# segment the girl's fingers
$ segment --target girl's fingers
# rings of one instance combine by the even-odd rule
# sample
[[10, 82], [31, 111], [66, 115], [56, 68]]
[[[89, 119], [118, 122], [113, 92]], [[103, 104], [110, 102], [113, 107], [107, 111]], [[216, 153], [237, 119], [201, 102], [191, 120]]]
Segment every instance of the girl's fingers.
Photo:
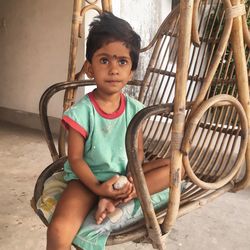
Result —
[[116, 199], [120, 198], [123, 199], [128, 197], [133, 190], [133, 186], [132, 184], [128, 182], [125, 187], [119, 190], [115, 190], [116, 193], [117, 191], [117, 194]]
[[122, 195], [123, 194], [129, 194], [131, 189], [131, 183], [129, 182], [127, 182], [124, 187], [120, 189]]
[[129, 175], [128, 180], [133, 183], [133, 178], [134, 177], [130, 176]]
[[135, 196], [135, 192], [132, 192], [129, 196], [124, 199], [123, 202], [126, 203], [135, 198], [136, 194]]

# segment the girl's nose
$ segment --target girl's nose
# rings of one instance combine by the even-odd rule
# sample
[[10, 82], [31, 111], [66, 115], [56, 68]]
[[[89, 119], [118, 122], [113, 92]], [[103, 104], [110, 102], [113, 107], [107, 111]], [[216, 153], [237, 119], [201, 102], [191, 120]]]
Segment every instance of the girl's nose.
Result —
[[109, 73], [113, 75], [118, 74], [119, 73], [118, 68], [117, 62], [111, 62], [110, 65]]

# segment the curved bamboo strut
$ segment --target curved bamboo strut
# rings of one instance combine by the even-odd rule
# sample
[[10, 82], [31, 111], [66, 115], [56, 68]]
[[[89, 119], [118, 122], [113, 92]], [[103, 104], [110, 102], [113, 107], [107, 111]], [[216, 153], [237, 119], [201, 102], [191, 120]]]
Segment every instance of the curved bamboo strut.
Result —
[[[152, 75], [150, 80], [149, 80], [152, 67], [153, 68], [155, 68], [155, 64], [156, 64], [160, 56], [160, 52], [163, 45], [161, 45], [163, 39], [167, 39], [163, 37], [165, 33], [169, 31], [169, 30], [173, 25], [172, 20], [176, 26], [176, 21], [178, 18], [179, 13], [179, 9], [178, 5], [175, 9], [173, 14], [167, 16], [163, 22], [164, 24], [163, 26], [162, 24], [157, 32], [158, 35], [156, 35], [150, 44], [145, 48], [142, 50], [148, 49], [152, 47], [154, 43], [156, 43], [146, 72], [144, 78], [142, 86], [141, 86], [138, 100], [143, 102], [144, 104], [146, 99], [145, 99], [149, 89], [148, 86], [152, 81]], [[146, 92], [146, 88], [147, 86], [147, 90]]]
[[[87, 12], [90, 10], [94, 10], [98, 12], [100, 14], [102, 11], [98, 6], [94, 4], [90, 4], [90, 5], [85, 6], [81, 9], [80, 14], [82, 18], [86, 15], [86, 11]], [[82, 25], [81, 23], [79, 24], [78, 37], [81, 38], [82, 38]]]
[[[209, 147], [203, 145], [207, 142], [207, 138], [209, 140], [208, 145], [211, 145], [213, 136], [210, 136], [210, 140], [208, 137], [211, 130], [215, 131], [213, 133], [218, 129], [216, 129], [217, 125], [213, 129], [212, 124], [216, 122], [217, 121], [214, 121], [215, 116], [213, 116], [213, 118], [208, 121], [208, 112], [205, 118], [204, 124], [209, 123], [210, 125], [211, 126], [202, 127], [203, 132], [202, 130], [200, 137], [199, 142], [196, 144], [195, 149], [192, 153], [191, 157], [190, 158], [190, 163], [192, 160], [192, 167], [194, 171], [202, 172], [205, 167], [203, 163], [205, 159], [204, 158], [209, 152]], [[231, 72], [228, 76], [228, 71], [229, 67], [232, 57], [232, 52], [230, 52], [228, 57], [227, 58], [226, 65], [224, 64], [220, 64], [220, 66], [217, 71], [217, 76], [218, 78], [222, 77], [222, 69], [224, 69], [224, 75], [223, 79], [225, 79], [229, 76], [229, 79], [233, 79], [234, 66], [230, 67]], [[199, 152], [201, 147], [202, 150], [204, 146], [206, 147], [205, 151], [207, 152], [204, 155]], [[226, 50], [221, 60], [223, 61], [226, 60], [225, 56], [226, 54]], [[213, 97], [217, 93], [215, 87], [213, 93], [212, 91], [212, 95]], [[215, 153], [215, 146], [212, 150], [212, 155], [216, 154]], [[230, 86], [229, 82], [224, 82], [229, 86]], [[214, 145], [218, 146], [218, 143]], [[221, 90], [224, 88], [222, 86]]]
[[176, 84], [174, 106], [174, 114], [172, 126], [171, 148], [172, 148], [171, 160], [170, 179], [170, 190], [168, 208], [168, 212], [162, 224], [162, 230], [164, 233], [168, 233], [172, 227], [178, 215], [179, 206], [180, 202], [180, 184], [181, 180], [182, 158], [182, 154], [180, 150], [181, 145], [181, 141], [184, 133], [185, 115], [186, 99], [186, 86], [188, 71], [189, 60], [189, 56], [191, 37], [192, 20], [193, 6], [193, 0], [181, 0], [180, 5], [180, 13], [178, 51], [177, 69], [176, 78]]
[[[226, 95], [222, 94], [223, 95], [217, 95], [203, 102], [196, 111], [195, 113], [189, 121], [186, 128], [185, 135], [183, 141], [182, 148], [183, 154], [183, 162], [188, 176], [195, 184], [201, 188], [206, 189], [217, 189], [223, 186], [232, 180], [237, 173], [241, 166], [243, 162], [247, 146], [248, 134], [248, 124], [246, 115], [242, 106], [238, 100], [230, 95]], [[222, 179], [217, 180], [216, 182], [210, 183], [200, 180], [195, 174], [192, 169], [190, 164], [188, 155], [190, 151], [191, 147], [191, 141], [195, 132], [197, 126], [204, 113], [212, 106], [217, 106], [220, 105], [233, 105], [237, 110], [240, 117], [241, 125], [241, 143], [240, 148], [235, 165], [228, 174], [227, 176]]]
[[[214, 155], [215, 157], [216, 151], [216, 147], [219, 147], [220, 150], [217, 154], [217, 160], [220, 160], [219, 159], [219, 153], [222, 149], [223, 148], [219, 146], [219, 143], [215, 143], [216, 146], [212, 148], [210, 152], [210, 147], [206, 146], [205, 147], [205, 154], [200, 153], [197, 155], [192, 154], [190, 158], [190, 163], [192, 160], [192, 166], [193, 170], [199, 172], [199, 173], [204, 172], [206, 168], [204, 162], [208, 167], [210, 160], [211, 162]], [[201, 141], [203, 142], [201, 148], [203, 150], [204, 145], [209, 139], [208, 145], [211, 145], [213, 142], [213, 136], [218, 129], [218, 121], [216, 126], [212, 125], [217, 122], [215, 120], [214, 122], [215, 115], [215, 111], [213, 117], [209, 122], [210, 126], [202, 127], [206, 130], [201, 133], [201, 134], [200, 138], [206, 134], [204, 139], [200, 139], [199, 143], [196, 144], [196, 151], [200, 151], [200, 149], [198, 150]], [[219, 78], [221, 77], [222, 69], [224, 69], [224, 80], [226, 76], [227, 77], [228, 77], [228, 73], [229, 65], [231, 61], [231, 57], [232, 53], [230, 51], [229, 57], [227, 58], [226, 64], [220, 64], [218, 69], [217, 72], [217, 77]], [[224, 120], [223, 124], [225, 124], [226, 120], [225, 121], [226, 116], [225, 114], [229, 112], [221, 112], [220, 116], [221, 118], [222, 113], [224, 113]], [[208, 120], [208, 111], [205, 119], [204, 124], [208, 123], [207, 118]], [[226, 52], [225, 52], [221, 60], [223, 61], [226, 60], [225, 58]], [[219, 142], [222, 135], [221, 132], [219, 137], [217, 137], [217, 141]], [[214, 169], [217, 164], [219, 163], [217, 162], [218, 161], [214, 162]], [[226, 136], [228, 132], [223, 131], [224, 136]], [[215, 89], [212, 94], [213, 95], [215, 95]], [[232, 79], [232, 76], [229, 76], [229, 79]], [[214, 134], [211, 136], [210, 131]], [[210, 172], [213, 169], [213, 168], [210, 168]], [[208, 156], [209, 158], [210, 158], [207, 163]], [[224, 90], [224, 87], [220, 88]], [[230, 124], [229, 120], [227, 124]], [[210, 138], [211, 139], [208, 138], [210, 133]], [[212, 154], [209, 156], [209, 155], [212, 151]], [[217, 121], [222, 118], [217, 119]], [[220, 157], [222, 161], [223, 158]], [[230, 68], [233, 69], [233, 67]], [[230, 86], [229, 83], [228, 86]], [[226, 153], [225, 151], [224, 154]]]
[[[82, 4], [82, 0], [74, 0], [73, 14], [72, 17], [71, 35], [70, 46], [69, 58], [68, 73], [67, 81], [73, 81], [75, 77], [76, 61], [77, 49], [78, 45], [78, 41], [77, 37], [78, 33], [78, 29], [81, 22], [81, 18], [82, 18], [80, 14]], [[69, 108], [66, 106], [68, 105], [64, 106], [64, 109]]]
[[[82, 4], [82, 0], [74, 0], [71, 31], [70, 46], [69, 56], [68, 71], [67, 81], [73, 81], [75, 78], [76, 65], [76, 61], [78, 42], [78, 34], [79, 26], [82, 21], [80, 16], [80, 12]], [[65, 148], [65, 141], [66, 133], [65, 129], [61, 126], [60, 127], [58, 143], [59, 157], [61, 156], [65, 156], [66, 155]], [[65, 91], [64, 95], [63, 110], [65, 110], [70, 107], [70, 105], [72, 105], [74, 99], [76, 91], [76, 89], [70, 89], [66, 91]], [[72, 102], [69, 106], [69, 99]]]
[[[97, 0], [91, 1], [85, 0], [89, 5], [83, 7], [81, 10], [80, 14], [82, 18], [84, 17], [89, 10], [96, 10], [100, 15], [102, 11], [112, 11], [112, 5], [111, 1], [113, 0], [102, 0], [102, 8], [101, 8], [97, 5]], [[79, 32], [78, 37], [81, 38], [82, 36], [82, 32], [81, 34], [82, 29], [82, 25], [80, 22], [79, 28]]]
[[[172, 105], [156, 105], [158, 106], [152, 106], [142, 110], [136, 114], [136, 115], [131, 121], [128, 127], [126, 135], [126, 148], [128, 159], [128, 165], [132, 175], [137, 192], [138, 197], [140, 201], [144, 215], [145, 220], [149, 238], [152, 240], [152, 244], [159, 249], [164, 249], [164, 245], [162, 241], [162, 235], [160, 227], [157, 220], [153, 205], [152, 204], [146, 182], [143, 170], [141, 164], [138, 159], [137, 148], [137, 142], [138, 132], [144, 121], [152, 115], [162, 114], [162, 112], [169, 113], [172, 109]], [[156, 111], [156, 107], [158, 109], [156, 113]]]
[[243, 15], [242, 17], [242, 21], [243, 33], [244, 40], [250, 50], [250, 28], [248, 28], [247, 21], [247, 15], [248, 17], [250, 12], [250, 8], [249, 6], [248, 13]]
[[199, 18], [198, 12], [200, 1], [201, 0], [194, 0], [193, 14], [192, 19], [192, 27], [191, 40], [195, 47], [196, 45], [196, 47], [200, 46], [201, 41], [200, 41], [198, 29], [198, 23], [199, 19], [198, 16]]
[[[249, 89], [248, 76], [246, 59], [245, 52], [244, 42], [243, 38], [242, 19], [241, 17], [236, 17], [234, 20], [231, 37], [233, 51], [236, 69], [237, 87], [238, 87], [239, 99], [246, 113], [248, 121], [248, 128], [250, 128], [250, 106]], [[248, 145], [246, 153], [246, 172], [244, 177], [242, 181], [236, 187], [235, 191], [245, 188], [250, 185], [250, 137], [248, 134]], [[240, 4], [241, 0], [231, 0], [235, 5]]]
[[[211, 10], [214, 9], [214, 16], [211, 20], [209, 15], [205, 17], [206, 4], [204, 4], [200, 11], [199, 27], [198, 27], [201, 39], [201, 44], [198, 48], [194, 48], [191, 56], [190, 63], [189, 71], [193, 77], [190, 82], [189, 87], [187, 91], [187, 98], [189, 97], [192, 102], [195, 98], [195, 93], [199, 92], [199, 82], [203, 82], [203, 78], [206, 76], [207, 69], [211, 62], [211, 58], [213, 53], [218, 35], [218, 31], [221, 26], [221, 20], [215, 33], [215, 38], [211, 39], [212, 34], [212, 30], [214, 30], [214, 25], [218, 12], [220, 4], [219, 0], [215, 7], [211, 4], [209, 8], [209, 13], [211, 13]], [[208, 57], [207, 59], [205, 55], [209, 52], [207, 51], [210, 50]], [[195, 78], [193, 74], [197, 74]], [[210, 27], [210, 22], [212, 24]], [[194, 60], [195, 56], [197, 58]], [[223, 19], [223, 15], [221, 19]]]
[[89, 4], [96, 4], [98, 0], [92, 0], [94, 1], [88, 0], [84, 0]]
[[222, 56], [228, 44], [229, 39], [231, 32], [233, 22], [233, 18], [230, 16], [231, 4], [229, 0], [224, 0], [226, 11], [228, 18], [226, 18], [225, 26], [222, 35], [216, 52], [208, 70], [208, 73], [204, 80], [203, 84], [197, 97], [191, 110], [190, 117], [191, 117], [194, 112], [204, 99], [210, 86], [221, 59]]
[[[174, 44], [173, 40], [175, 40], [177, 27], [179, 18], [179, 7], [177, 12], [175, 13], [176, 17], [171, 25], [172, 26], [161, 26], [157, 33], [162, 35], [158, 39], [156, 44], [148, 67], [143, 81], [144, 85], [141, 87], [140, 96], [142, 96], [144, 88], [146, 82], [147, 89], [145, 93], [143, 101], [148, 105], [153, 105], [159, 103], [166, 103], [173, 102], [169, 100], [173, 91], [174, 87], [174, 83], [171, 83], [171, 88], [168, 93], [166, 98], [166, 90], [170, 85], [170, 81], [176, 74], [171, 72], [173, 72], [176, 59], [175, 50], [170, 48], [172, 44]], [[149, 141], [156, 141], [156, 143], [150, 143], [149, 154], [145, 155], [150, 160], [154, 159], [158, 157], [166, 157], [168, 154], [170, 146], [170, 139], [171, 129], [168, 128], [169, 123], [168, 121], [172, 118], [162, 116], [159, 121], [155, 116], [153, 120], [148, 120], [143, 129], [151, 132], [146, 133], [146, 144], [149, 137], [150, 137]], [[162, 119], [166, 119], [164, 122], [164, 126], [160, 126], [162, 123]], [[170, 71], [168, 73], [168, 67], [172, 64]], [[173, 53], [175, 57], [171, 64], [171, 58], [173, 58]], [[161, 140], [156, 139], [161, 137]], [[165, 85], [164, 89], [161, 88]], [[168, 77], [167, 79], [164, 77]]]
[[177, 17], [178, 17], [179, 9], [179, 5], [177, 5], [165, 19], [162, 23], [157, 32], [153, 38], [148, 45], [141, 49], [140, 52], [144, 52], [148, 50], [153, 47], [153, 46], [159, 38], [159, 37], [163, 35], [161, 32], [163, 31], [161, 30], [168, 30], [172, 25], [172, 24]]
[[112, 0], [103, 0], [101, 1], [102, 3], [102, 7], [103, 11], [107, 11], [112, 12]]
[[[149, 82], [149, 86], [152, 88], [151, 91], [150, 97], [147, 99], [148, 105], [153, 105], [159, 103], [167, 103], [174, 102], [170, 99], [174, 89], [174, 84], [172, 83], [170, 88], [171, 78], [175, 77], [174, 70], [177, 58], [177, 53], [175, 53], [175, 49], [171, 49], [171, 45], [172, 46], [176, 40], [174, 35], [177, 31], [178, 21], [179, 18], [177, 18], [174, 24], [174, 29], [169, 33], [173, 33], [169, 40], [167, 35], [164, 37], [164, 41], [162, 41], [161, 46], [158, 50], [158, 55], [156, 59], [154, 67], [157, 69], [153, 70], [151, 67], [150, 70], [151, 76]], [[146, 93], [145, 98], [150, 94], [150, 89], [149, 87]], [[164, 83], [166, 74], [168, 77], [167, 82]], [[171, 67], [171, 57], [173, 59]], [[170, 68], [170, 72], [168, 72], [169, 66]], [[169, 91], [165, 91], [169, 88], [170, 87]], [[164, 89], [161, 88], [165, 85]], [[165, 99], [163, 102], [163, 98]], [[168, 58], [168, 60], [165, 59]]]

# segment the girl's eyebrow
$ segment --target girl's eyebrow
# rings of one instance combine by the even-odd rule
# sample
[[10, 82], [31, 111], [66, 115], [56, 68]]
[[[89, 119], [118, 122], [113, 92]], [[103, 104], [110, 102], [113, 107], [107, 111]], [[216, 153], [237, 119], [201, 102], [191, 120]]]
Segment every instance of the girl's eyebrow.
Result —
[[130, 59], [130, 57], [121, 55], [122, 56], [117, 55], [119, 56], [115, 55], [117, 54], [111, 55], [107, 53], [101, 53], [96, 55], [100, 57], [102, 56], [114, 58], [117, 59], [115, 58], [124, 59]]

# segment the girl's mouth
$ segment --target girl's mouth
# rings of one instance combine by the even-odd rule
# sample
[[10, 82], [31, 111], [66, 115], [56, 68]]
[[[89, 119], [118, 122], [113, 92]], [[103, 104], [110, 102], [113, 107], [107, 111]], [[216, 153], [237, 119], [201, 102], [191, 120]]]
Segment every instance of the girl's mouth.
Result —
[[122, 81], [116, 80], [109, 80], [105, 82], [112, 84], [119, 83]]

